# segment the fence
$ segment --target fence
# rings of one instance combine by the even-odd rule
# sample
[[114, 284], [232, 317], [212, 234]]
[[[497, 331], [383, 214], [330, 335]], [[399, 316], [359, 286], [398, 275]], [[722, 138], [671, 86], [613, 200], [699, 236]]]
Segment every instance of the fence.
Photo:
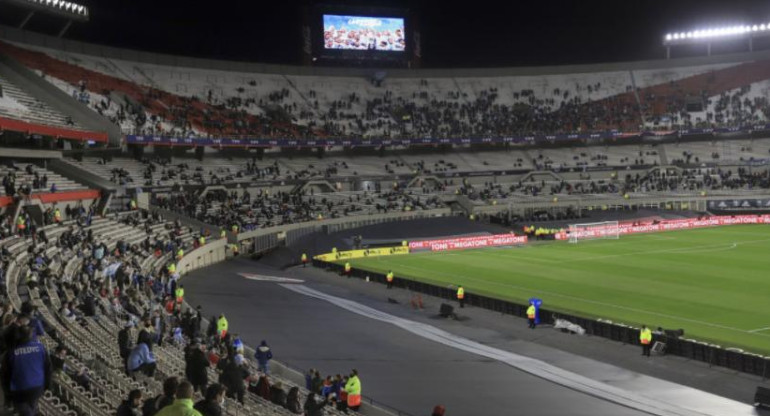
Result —
[[[706, 363], [710, 366], [717, 366], [762, 377], [764, 381], [770, 374], [770, 357], [746, 352], [733, 348], [722, 348], [721, 346], [695, 340], [668, 335], [664, 332], [653, 332], [653, 341], [659, 341], [666, 344], [666, 353]], [[639, 345], [639, 329], [625, 324], [576, 316], [546, 309], [539, 309], [541, 323], [553, 323], [558, 318], [567, 320], [584, 328], [587, 334], [597, 336], [632, 345]], [[465, 297], [466, 304], [500, 313], [525, 318], [528, 305], [466, 292]], [[394, 286], [446, 300], [455, 300], [455, 289], [397, 277], [394, 280]], [[369, 281], [385, 284], [387, 279], [384, 274], [357, 269], [352, 269], [351, 276], [364, 279], [368, 276]], [[314, 266], [341, 273], [344, 265], [313, 259]]]

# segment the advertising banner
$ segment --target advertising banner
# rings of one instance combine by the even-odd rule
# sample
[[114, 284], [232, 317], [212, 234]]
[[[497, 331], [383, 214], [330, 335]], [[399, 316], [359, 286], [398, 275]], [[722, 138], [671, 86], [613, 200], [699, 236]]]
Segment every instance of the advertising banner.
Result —
[[[675, 220], [666, 220], [658, 222], [641, 224], [632, 222], [618, 224], [617, 227], [619, 235], [625, 235], [641, 233], [669, 231], [700, 228], [717, 226], [747, 224], [770, 224], [770, 215], [739, 215], [735, 216], [716, 216], [700, 219], [694, 218]], [[601, 237], [610, 233], [615, 234], [615, 225], [604, 227], [593, 227], [586, 229], [582, 229], [578, 231], [578, 238], [584, 238]], [[570, 235], [566, 232], [556, 234], [556, 240], [565, 240]]]
[[528, 241], [526, 236], [519, 236], [512, 234], [500, 234], [496, 235], [467, 237], [417, 241], [409, 242], [409, 250], [421, 250], [440, 251], [462, 249], [480, 248], [498, 246], [507, 246], [524, 244]]

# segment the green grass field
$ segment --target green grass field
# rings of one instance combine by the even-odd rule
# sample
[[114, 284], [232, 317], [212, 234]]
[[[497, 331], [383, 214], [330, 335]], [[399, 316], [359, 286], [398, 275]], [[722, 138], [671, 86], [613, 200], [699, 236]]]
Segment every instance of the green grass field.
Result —
[[724, 347], [733, 346], [759, 353], [770, 354], [770, 227], [763, 225], [740, 225], [671, 232], [625, 236], [617, 240], [596, 240], [571, 244], [564, 242], [547, 242], [512, 248], [492, 248], [352, 260], [353, 267], [386, 273], [391, 268], [397, 276], [443, 285], [463, 284], [467, 292], [523, 302], [533, 296], [543, 298], [545, 308], [636, 325], [644, 323], [651, 327], [684, 328], [686, 337], [714, 342]]

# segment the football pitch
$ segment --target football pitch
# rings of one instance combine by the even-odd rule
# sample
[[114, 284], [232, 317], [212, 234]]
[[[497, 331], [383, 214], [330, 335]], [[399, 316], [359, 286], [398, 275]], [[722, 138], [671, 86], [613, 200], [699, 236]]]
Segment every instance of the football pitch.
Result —
[[653, 328], [684, 329], [686, 337], [712, 342], [725, 347], [738, 347], [758, 353], [770, 354], [770, 228], [766, 225], [739, 225], [660, 233], [628, 235], [616, 240], [595, 240], [571, 244], [564, 242], [542, 242], [519, 247], [474, 249], [459, 251], [414, 253], [409, 255], [351, 260], [352, 267], [385, 273], [391, 269], [397, 276], [444, 286], [462, 284], [467, 293], [476, 293], [502, 299], [524, 302], [531, 297], [543, 298], [543, 308], [634, 325], [645, 324]]

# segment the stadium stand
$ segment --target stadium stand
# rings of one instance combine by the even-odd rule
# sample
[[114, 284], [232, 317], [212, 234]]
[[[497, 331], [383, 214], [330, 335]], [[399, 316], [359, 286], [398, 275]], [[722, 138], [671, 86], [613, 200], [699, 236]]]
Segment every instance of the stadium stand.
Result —
[[[257, 393], [256, 365], [246, 358], [237, 359], [231, 335], [220, 346], [215, 337], [207, 338], [199, 310], [182, 309], [181, 305], [165, 309], [179, 275], [167, 271], [178, 249], [192, 249], [196, 233], [187, 228], [144, 213], [126, 212], [99, 219], [90, 211], [77, 220], [69, 220], [62, 224], [42, 227], [34, 234], [12, 236], [0, 241], [6, 298], [3, 309], [3, 330], [7, 340], [12, 340], [15, 326], [20, 319], [40, 320], [43, 326], [36, 336], [53, 355], [56, 350], [60, 362], [52, 377], [52, 387], [39, 402], [43, 415], [112, 415], [130, 390], [139, 388], [149, 398], [161, 392], [164, 378], [185, 375], [185, 355], [194, 338], [201, 337], [213, 353], [221, 355], [218, 368], [228, 372], [225, 362], [241, 362], [234, 367], [244, 374], [241, 387], [246, 393], [241, 400], [228, 399], [223, 411], [230, 415], [244, 414], [271, 415], [295, 414], [282, 405], [271, 402], [276, 393], [266, 398]], [[130, 327], [130, 339], [137, 337], [136, 325], [152, 332], [158, 341], [152, 348], [157, 364], [155, 375], [127, 374], [117, 339], [123, 327]], [[270, 379], [274, 386], [282, 385], [287, 392], [295, 384], [271, 374]], [[208, 368], [208, 380], [222, 379], [221, 371]], [[184, 326], [184, 338], [174, 337], [174, 329]], [[309, 392], [304, 386], [296, 386], [305, 398]], [[338, 414], [332, 407], [327, 414]], [[13, 341], [4, 348], [13, 348]]]
[[425, 78], [392, 77], [383, 85], [376, 85], [365, 78], [300, 76], [208, 70], [147, 64], [98, 57], [25, 45], [2, 43], [2, 50], [29, 67], [46, 75], [46, 79], [120, 125], [125, 133], [167, 135], [176, 137], [245, 135], [263, 137], [437, 137], [503, 137], [511, 135], [626, 129], [729, 126], [768, 121], [765, 115], [766, 103], [760, 92], [770, 76], [770, 65], [764, 61], [706, 65], [668, 69], [528, 76]]

